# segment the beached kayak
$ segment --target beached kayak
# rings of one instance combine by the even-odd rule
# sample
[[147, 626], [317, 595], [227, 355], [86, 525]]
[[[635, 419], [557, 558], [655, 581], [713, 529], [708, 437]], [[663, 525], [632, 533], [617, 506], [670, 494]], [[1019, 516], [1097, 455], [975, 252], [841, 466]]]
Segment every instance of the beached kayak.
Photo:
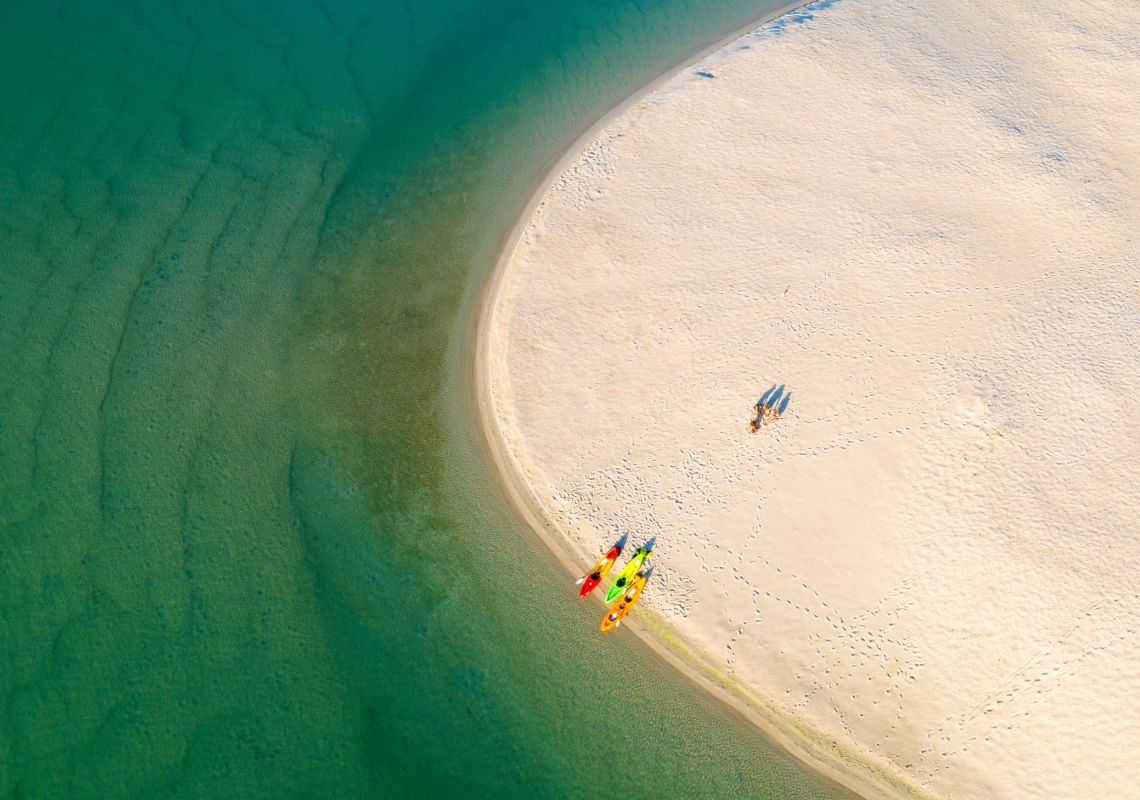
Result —
[[628, 613], [640, 598], [647, 579], [645, 575], [639, 573], [619, 600], [610, 607], [609, 611], [602, 621], [600, 629], [603, 633], [620, 626], [622, 618]]
[[608, 591], [606, 598], [607, 603], [614, 601], [630, 583], [652, 551], [643, 547], [638, 549], [634, 555], [621, 571]]
[[581, 585], [580, 596], [584, 597], [592, 591], [602, 580], [620, 556], [621, 552], [621, 546], [615, 545], [594, 566], [585, 576], [577, 581]]

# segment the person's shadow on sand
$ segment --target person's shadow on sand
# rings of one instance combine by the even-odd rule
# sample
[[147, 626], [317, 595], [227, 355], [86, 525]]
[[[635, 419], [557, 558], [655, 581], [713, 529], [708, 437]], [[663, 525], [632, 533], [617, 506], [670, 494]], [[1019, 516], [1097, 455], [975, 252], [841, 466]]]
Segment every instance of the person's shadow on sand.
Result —
[[790, 391], [785, 394], [785, 383], [778, 386], [774, 385], [764, 392], [753, 408], [754, 415], [749, 424], [750, 432], [756, 432], [761, 426], [770, 424], [778, 419], [786, 411], [792, 395]]

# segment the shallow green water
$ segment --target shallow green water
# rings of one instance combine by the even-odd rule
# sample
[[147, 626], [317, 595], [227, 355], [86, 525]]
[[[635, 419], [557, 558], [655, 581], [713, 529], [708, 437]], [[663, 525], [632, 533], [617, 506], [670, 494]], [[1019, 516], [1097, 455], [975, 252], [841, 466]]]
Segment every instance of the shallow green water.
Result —
[[570, 0], [557, 4], [499, 0], [125, 3], [91, 0], [18, 4], [0, 1], [0, 723], [0, 797], [575, 797], [624, 790], [674, 797], [845, 797], [763, 742], [748, 725], [656, 662], [631, 636], [595, 636], [596, 608], [584, 609], [542, 547], [504, 506], [473, 437], [460, 356], [468, 299], [536, 176], [584, 128], [620, 97], [695, 48], [764, 11], [764, 0]]

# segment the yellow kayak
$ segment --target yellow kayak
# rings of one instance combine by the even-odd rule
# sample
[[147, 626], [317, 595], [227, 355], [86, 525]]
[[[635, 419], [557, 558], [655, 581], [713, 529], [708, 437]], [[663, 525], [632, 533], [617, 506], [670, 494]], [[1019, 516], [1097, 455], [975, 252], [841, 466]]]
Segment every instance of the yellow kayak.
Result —
[[647, 579], [644, 574], [639, 573], [619, 600], [610, 607], [609, 611], [602, 621], [600, 629], [603, 633], [620, 626], [622, 618], [628, 613], [640, 598]]
[[624, 591], [641, 568], [645, 561], [651, 554], [651, 549], [643, 546], [637, 550], [632, 558], [621, 570], [607, 593], [606, 599], [607, 603], [613, 602]]

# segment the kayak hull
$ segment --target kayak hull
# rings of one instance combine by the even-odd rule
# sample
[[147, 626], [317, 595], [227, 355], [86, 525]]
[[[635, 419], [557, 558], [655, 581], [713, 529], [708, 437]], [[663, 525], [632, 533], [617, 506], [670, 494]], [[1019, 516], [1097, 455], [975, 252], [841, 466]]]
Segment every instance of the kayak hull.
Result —
[[603, 557], [594, 566], [584, 577], [581, 583], [580, 597], [585, 597], [598, 586], [620, 556], [621, 548], [616, 545]]
[[652, 551], [640, 547], [634, 555], [617, 576], [607, 593], [606, 602], [613, 603], [631, 583]]
[[622, 620], [636, 604], [640, 598], [646, 582], [646, 577], [639, 573], [627, 590], [616, 603], [612, 605], [600, 624], [600, 631], [604, 633], [614, 629], [621, 624]]

